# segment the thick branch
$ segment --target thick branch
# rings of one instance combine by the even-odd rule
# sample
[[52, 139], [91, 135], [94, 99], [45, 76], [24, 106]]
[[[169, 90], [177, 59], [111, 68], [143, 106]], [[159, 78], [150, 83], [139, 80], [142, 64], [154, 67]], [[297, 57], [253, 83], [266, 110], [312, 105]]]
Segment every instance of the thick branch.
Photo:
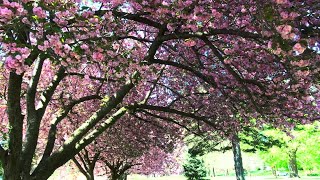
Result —
[[61, 66], [55, 76], [52, 82], [48, 88], [42, 93], [40, 97], [41, 99], [37, 108], [38, 109], [37, 111], [39, 118], [42, 118], [49, 103], [50, 102], [53, 95], [57, 87], [62, 80], [67, 74], [65, 74], [65, 68], [62, 66]]
[[25, 174], [29, 175], [31, 167], [33, 157], [36, 147], [38, 139], [39, 134], [39, 130], [41, 119], [42, 118], [38, 118], [37, 111], [36, 113], [35, 103], [37, 88], [39, 81], [44, 61], [44, 59], [38, 58], [36, 61], [32, 77], [30, 81], [26, 96], [27, 112], [27, 125], [26, 138], [23, 151], [22, 154], [23, 158], [22, 159], [23, 170]]
[[61, 166], [76, 155], [78, 153], [86, 146], [92, 142], [95, 141], [93, 140], [105, 131], [105, 130], [111, 126], [121, 117], [127, 112], [127, 108], [122, 107], [124, 108], [121, 108], [115, 113], [110, 117], [104, 121], [101, 125], [90, 133], [79, 142], [75, 145], [71, 146], [68, 144], [61, 148], [56, 152], [54, 153], [42, 163], [38, 165], [34, 172], [33, 172], [32, 176], [37, 177], [41, 177], [48, 176], [48, 177], [52, 174], [55, 169]]
[[119, 104], [121, 103], [123, 99], [129, 92], [133, 87], [134, 86], [132, 82], [130, 81], [129, 81], [113, 96], [102, 106], [100, 110], [95, 113], [84, 123], [76, 130], [74, 132], [72, 135], [64, 144], [65, 147], [72, 146], [73, 146], [92, 128], [102, 119], [113, 109]]
[[113, 125], [116, 121], [126, 113], [128, 109], [126, 107], [122, 107], [115, 113], [105, 121], [102, 123], [101, 123], [99, 127], [94, 130], [85, 137], [78, 143], [77, 142], [76, 149], [78, 150], [83, 148], [87, 145], [91, 143], [91, 142], [108, 128]]
[[56, 138], [56, 132], [58, 123], [59, 123], [65, 118], [75, 105], [79, 104], [86, 101], [97, 99], [101, 99], [101, 97], [97, 95], [93, 95], [89, 96], [83, 97], [77, 100], [75, 100], [71, 102], [66, 106], [58, 112], [58, 114], [51, 123], [50, 128], [48, 135], [48, 139], [46, 147], [44, 151], [44, 153], [40, 162], [43, 161], [50, 156], [54, 147], [54, 143]]
[[[49, 177], [54, 170], [62, 165], [70, 159], [82, 149], [87, 145], [91, 143], [95, 138], [119, 119], [122, 115], [126, 113], [127, 109], [125, 108], [121, 108], [114, 114], [104, 122], [100, 126], [100, 127], [91, 132], [88, 136], [84, 137], [95, 125], [122, 102], [124, 98], [134, 86], [131, 78], [127, 83], [120, 88], [115, 95], [111, 97], [103, 104], [101, 108], [97, 111], [85, 122], [81, 125], [63, 145], [59, 150], [51, 155], [47, 160], [40, 164], [40, 162], [32, 175], [32, 176], [36, 177], [40, 176], [41, 177]], [[139, 73], [134, 73], [133, 78], [135, 77]]]

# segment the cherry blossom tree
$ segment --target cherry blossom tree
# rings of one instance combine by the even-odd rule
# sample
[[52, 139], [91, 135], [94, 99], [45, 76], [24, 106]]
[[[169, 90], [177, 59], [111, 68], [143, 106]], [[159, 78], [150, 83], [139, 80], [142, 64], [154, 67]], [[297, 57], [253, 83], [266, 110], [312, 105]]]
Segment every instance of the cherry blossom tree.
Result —
[[[206, 0], [196, 1], [169, 1], [97, 0], [93, 2], [49, 0], [34, 1], [30, 0], [14, 1], [0, 0], [0, 43], [3, 66], [1, 70], [1, 97], [2, 131], [8, 135], [8, 146], [0, 148], [0, 156], [4, 166], [4, 179], [46, 179], [59, 167], [71, 159], [107, 129], [128, 113], [135, 114], [140, 118], [151, 117], [193, 130], [204, 129], [215, 131], [227, 127], [234, 127], [236, 135], [243, 125], [260, 127], [265, 123], [284, 128], [294, 126], [295, 122], [308, 123], [319, 119], [318, 97], [319, 93], [319, 31], [319, 15], [315, 0], [301, 1], [277, 0], [269, 2], [260, 0], [239, 2], [235, 1]], [[79, 124], [74, 123], [81, 113]], [[237, 114], [240, 118], [231, 118]]]
[[[181, 133], [181, 128], [178, 126], [173, 126], [167, 123], [161, 121], [153, 120], [147, 122], [139, 118], [138, 120], [134, 117], [126, 116], [104, 132], [100, 137], [96, 139], [94, 143], [84, 149], [83, 151], [79, 152], [73, 160], [81, 172], [85, 175], [87, 179], [94, 179], [94, 172], [97, 171], [107, 173], [110, 177], [110, 179], [120, 179], [126, 175], [129, 171], [139, 173], [149, 174], [164, 171], [160, 168], [154, 168], [150, 171], [151, 164], [156, 165], [161, 167], [164, 164], [169, 162], [169, 160], [173, 161], [171, 153], [174, 149], [177, 142], [182, 138]], [[131, 170], [134, 166], [138, 166], [139, 171]], [[98, 167], [95, 169], [96, 163]]]

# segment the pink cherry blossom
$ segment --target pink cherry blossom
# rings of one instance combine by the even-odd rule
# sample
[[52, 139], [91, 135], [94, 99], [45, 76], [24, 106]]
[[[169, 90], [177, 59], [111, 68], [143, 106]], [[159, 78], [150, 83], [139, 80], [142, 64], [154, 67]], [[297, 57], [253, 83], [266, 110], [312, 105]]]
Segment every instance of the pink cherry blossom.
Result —
[[95, 60], [100, 61], [104, 60], [104, 55], [100, 52], [93, 52], [92, 58]]
[[184, 40], [184, 44], [189, 47], [195, 46], [196, 44], [197, 43], [193, 40], [189, 39], [185, 41]]
[[293, 50], [299, 52], [297, 53], [302, 54], [306, 49], [307, 48], [299, 43], [297, 43], [293, 46]]
[[40, 18], [46, 18], [46, 12], [40, 7], [34, 7], [33, 9], [33, 13], [39, 17]]
[[4, 18], [7, 19], [11, 19], [13, 16], [13, 12], [9, 9], [6, 7], [1, 7], [0, 5], [0, 20]]

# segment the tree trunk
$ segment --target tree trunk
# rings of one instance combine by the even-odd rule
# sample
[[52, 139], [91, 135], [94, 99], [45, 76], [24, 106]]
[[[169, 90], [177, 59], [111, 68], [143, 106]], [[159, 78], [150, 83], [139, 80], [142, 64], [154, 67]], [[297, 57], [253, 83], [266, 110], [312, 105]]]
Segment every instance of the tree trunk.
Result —
[[94, 180], [94, 176], [93, 169], [92, 171], [84, 173], [82, 173], [86, 178], [88, 180]]
[[234, 164], [236, 175], [236, 179], [239, 180], [245, 180], [244, 171], [242, 161], [241, 150], [238, 136], [235, 134], [233, 136], [231, 140], [232, 144], [232, 148], [234, 157]]
[[118, 172], [115, 171], [111, 171], [111, 180], [119, 180], [120, 174], [119, 176]]
[[4, 174], [3, 178], [6, 180], [17, 180], [21, 179], [21, 174], [22, 168], [21, 164], [22, 142], [23, 116], [21, 113], [21, 107], [20, 96], [21, 92], [22, 76], [15, 73], [11, 72], [9, 77], [8, 96], [8, 108], [7, 112], [9, 121], [9, 126], [10, 124], [9, 131], [8, 150], [3, 160], [4, 162], [3, 166]]
[[110, 176], [111, 180], [127, 180], [127, 173], [123, 173], [119, 171], [111, 171], [111, 178]]
[[277, 171], [275, 167], [276, 166], [273, 166], [271, 167], [272, 173], [277, 179], [277, 172], [275, 171]]
[[291, 151], [290, 149], [288, 153], [289, 157], [289, 165], [290, 177], [299, 177], [298, 172], [298, 168], [297, 164], [296, 155], [297, 149], [291, 149]]
[[94, 180], [94, 170], [92, 169], [89, 173], [89, 178], [88, 176], [87, 180]]

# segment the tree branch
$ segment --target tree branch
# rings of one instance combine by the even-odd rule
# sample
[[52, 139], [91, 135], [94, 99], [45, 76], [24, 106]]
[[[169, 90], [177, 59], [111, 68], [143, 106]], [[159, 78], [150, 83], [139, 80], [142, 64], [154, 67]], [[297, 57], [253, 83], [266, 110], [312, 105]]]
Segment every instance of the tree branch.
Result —
[[105, 121], [99, 125], [99, 127], [94, 130], [85, 137], [78, 143], [77, 142], [76, 149], [78, 150], [83, 148], [87, 145], [91, 143], [91, 142], [108, 128], [113, 125], [116, 121], [126, 113], [128, 109], [126, 107], [122, 107], [115, 113]]
[[[198, 136], [200, 136], [200, 134], [196, 132], [193, 131], [185, 125], [182, 124], [177, 121], [174, 120], [174, 119], [167, 117], [160, 116], [155, 114], [153, 114], [147, 111], [143, 110], [140, 111], [146, 114], [156, 118], [161, 119], [170, 123], [172, 123], [178, 125], [178, 126], [183, 128], [189, 132]], [[147, 120], [144, 121], [148, 122]]]
[[203, 75], [202, 73], [196, 70], [189, 66], [184, 65], [176, 62], [160, 60], [158, 59], [153, 59], [149, 62], [153, 63], [162, 64], [173, 66], [180, 69], [183, 69], [190, 72], [207, 83], [211, 85], [216, 88], [217, 86], [217, 85], [213, 78]]
[[211, 29], [209, 32], [205, 33], [199, 33], [181, 32], [176, 32], [162, 36], [157, 39], [160, 41], [167, 41], [177, 39], [183, 39], [196, 38], [200, 38], [207, 37], [215, 35], [234, 35], [239, 36], [244, 38], [248, 38], [256, 40], [261, 39], [265, 39], [267, 40], [269, 38], [264, 37], [259, 34], [255, 34], [250, 32], [238, 30], [230, 29]]
[[35, 107], [35, 103], [37, 88], [39, 81], [44, 61], [44, 59], [40, 58], [38, 58], [35, 62], [35, 68], [34, 66], [32, 77], [30, 81], [26, 96], [27, 112], [27, 123], [26, 138], [22, 154], [23, 157], [21, 162], [24, 168], [23, 169], [24, 173], [29, 175], [31, 168], [31, 164], [38, 140], [40, 123], [41, 122], [41, 118], [39, 118]]
[[[251, 102], [254, 106], [256, 110], [260, 113], [261, 113], [259, 106], [256, 103], [251, 92], [245, 84], [245, 82], [247, 83], [250, 81], [244, 81], [239, 75], [239, 74], [234, 71], [229, 65], [224, 62], [224, 58], [225, 59], [217, 48], [206, 38], [202, 38], [202, 39], [209, 47], [218, 58], [220, 62], [224, 65], [230, 74], [239, 82], [241, 86], [245, 91], [245, 92], [248, 96]], [[259, 86], [258, 86], [259, 88], [261, 87]]]
[[129, 13], [121, 12], [115, 10], [115, 11], [112, 12], [115, 17], [118, 17], [131, 20], [154, 27], [158, 29], [166, 29], [166, 26], [163, 25], [155, 21], [153, 21], [147, 18], [143, 17], [139, 14], [133, 14]]
[[116, 122], [119, 118], [127, 112], [127, 108], [124, 107], [120, 109], [100, 125], [100, 126], [85, 137], [84, 136], [102, 119], [122, 102], [124, 98], [134, 86], [133, 79], [136, 79], [138, 73], [134, 73], [130, 79], [126, 84], [121, 87], [118, 91], [103, 104], [101, 108], [97, 111], [73, 133], [69, 139], [65, 141], [63, 145], [58, 151], [54, 153], [44, 161], [38, 164], [37, 168], [35, 170], [32, 174], [32, 176], [43, 176], [43, 173], [48, 176], [48, 171], [53, 172], [57, 168], [64, 164], [67, 160], [71, 158], [87, 145], [89, 144], [99, 135], [106, 129]]
[[49, 103], [50, 102], [53, 95], [57, 87], [64, 77], [66, 77], [67, 74], [65, 74], [65, 68], [62, 66], [61, 66], [55, 76], [49, 87], [42, 93], [40, 97], [41, 99], [37, 108], [37, 111], [39, 118], [42, 118]]
[[202, 121], [213, 127], [213, 128], [217, 126], [212, 122], [207, 119], [213, 119], [205, 116], [198, 116], [192, 113], [189, 113], [166, 107], [160, 106], [155, 106], [144, 104], [137, 104], [132, 108], [143, 109], [153, 110], [157, 111], [170, 113], [179, 115], [183, 117], [186, 117], [201, 121]]
[[56, 137], [57, 125], [67, 116], [74, 106], [83, 102], [96, 99], [101, 99], [101, 97], [97, 95], [92, 95], [90, 96], [86, 96], [81, 98], [77, 100], [74, 100], [71, 102], [61, 110], [58, 113], [58, 114], [51, 123], [50, 128], [48, 135], [48, 139], [43, 155], [41, 160], [39, 164], [43, 161], [47, 159], [51, 154], [53, 150]]
[[72, 160], [76, 165], [80, 172], [87, 177], [88, 176], [86, 171], [81, 165], [75, 157], [73, 157]]

